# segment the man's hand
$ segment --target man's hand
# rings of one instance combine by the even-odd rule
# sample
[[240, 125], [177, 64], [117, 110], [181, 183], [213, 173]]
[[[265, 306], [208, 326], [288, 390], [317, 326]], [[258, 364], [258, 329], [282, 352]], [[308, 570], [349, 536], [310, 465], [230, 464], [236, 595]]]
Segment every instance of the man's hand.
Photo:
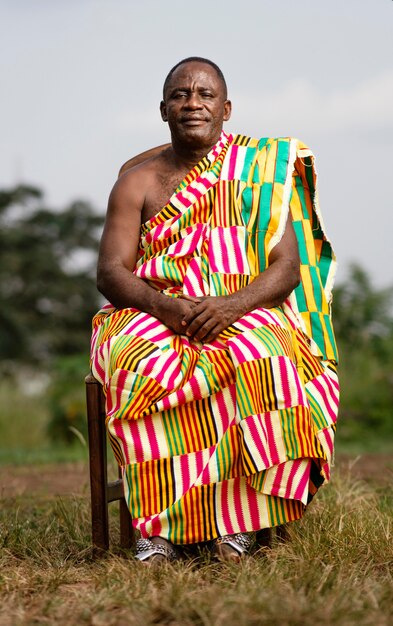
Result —
[[206, 343], [214, 341], [220, 333], [241, 317], [242, 313], [238, 308], [235, 297], [231, 296], [206, 296], [199, 298], [193, 298], [189, 296], [183, 296], [181, 299], [193, 303], [193, 307], [189, 311], [184, 317], [182, 323], [182, 334], [185, 334], [197, 340]]
[[194, 306], [184, 317], [182, 323], [183, 328], [182, 333], [205, 343], [214, 341], [220, 333], [234, 323], [248, 312], [260, 307], [269, 308], [280, 306], [300, 281], [300, 262], [297, 241], [291, 218], [289, 216], [284, 233], [280, 241], [272, 250], [269, 255], [269, 266], [245, 287], [236, 292], [226, 296], [206, 296], [199, 298], [193, 298], [189, 296], [182, 296], [182, 299], [192, 302]]
[[192, 312], [197, 305], [202, 300], [199, 298], [188, 298], [183, 297], [179, 298], [174, 298], [165, 296], [165, 304], [162, 308], [159, 319], [167, 326], [177, 334], [182, 335], [186, 334], [184, 322], [183, 320], [192, 314]]

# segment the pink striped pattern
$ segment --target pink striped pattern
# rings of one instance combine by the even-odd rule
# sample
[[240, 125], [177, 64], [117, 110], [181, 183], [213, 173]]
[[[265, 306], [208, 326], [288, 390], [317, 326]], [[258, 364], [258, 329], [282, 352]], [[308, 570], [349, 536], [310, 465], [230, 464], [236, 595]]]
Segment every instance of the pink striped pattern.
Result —
[[[338, 386], [336, 374], [312, 354], [309, 343], [300, 331], [296, 312], [288, 299], [282, 307], [269, 309], [257, 308], [238, 320], [210, 344], [201, 344], [186, 336], [176, 334], [156, 318], [131, 308], [120, 310], [106, 304], [95, 317], [92, 338], [92, 367], [94, 375], [105, 385], [108, 433], [116, 458], [123, 469], [125, 494], [135, 524], [143, 536], [159, 535], [179, 544], [206, 541], [221, 535], [252, 531], [298, 519], [317, 488], [315, 476], [319, 474], [321, 482], [328, 480], [334, 444], [334, 424], [337, 416]], [[243, 201], [239, 191], [247, 186], [242, 175], [248, 147], [246, 139], [223, 135], [210, 154], [193, 169], [166, 206], [142, 227], [138, 260], [135, 275], [169, 296], [231, 293], [252, 281], [259, 272], [252, 220], [246, 226], [243, 221]], [[278, 238], [281, 208], [275, 205], [265, 223]], [[283, 197], [283, 189], [277, 189], [272, 203]], [[256, 141], [250, 145], [258, 158]], [[253, 197], [253, 206], [258, 206], [258, 198]], [[288, 165], [288, 178], [293, 176]]]

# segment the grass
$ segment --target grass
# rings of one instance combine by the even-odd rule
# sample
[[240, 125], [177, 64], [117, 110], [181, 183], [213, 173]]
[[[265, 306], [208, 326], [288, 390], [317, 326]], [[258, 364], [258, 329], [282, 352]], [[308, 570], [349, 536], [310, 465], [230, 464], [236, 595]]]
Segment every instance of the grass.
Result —
[[212, 562], [207, 552], [202, 552], [192, 560], [152, 570], [135, 561], [130, 553], [125, 558], [114, 551], [101, 560], [93, 561], [91, 557], [89, 511], [86, 497], [57, 499], [4, 499], [1, 504], [0, 575], [0, 626], [44, 625], [143, 626], [162, 624], [174, 626], [250, 626], [341, 625], [388, 626], [393, 620], [393, 548], [392, 535], [393, 491], [352, 480], [350, 473], [336, 474], [331, 484], [324, 488], [309, 508], [304, 520], [289, 527], [289, 540], [283, 543], [276, 540], [271, 549], [262, 551], [239, 566], [229, 566]]
[[[208, 552], [202, 552], [192, 560], [154, 570], [146, 568], [134, 560], [131, 553], [124, 556], [115, 549], [99, 561], [92, 561], [90, 545], [90, 517], [87, 491], [81, 496], [55, 498], [41, 490], [18, 497], [0, 499], [0, 626], [36, 626], [56, 624], [60, 626], [147, 626], [161, 624], [172, 626], [315, 626], [387, 626], [393, 623], [393, 487], [387, 487], [386, 475], [382, 484], [356, 481], [350, 473], [342, 469], [340, 474], [336, 469], [332, 483], [320, 492], [302, 521], [289, 527], [289, 541], [283, 543], [276, 540], [270, 550], [261, 551], [238, 567], [212, 563]], [[0, 464], [34, 464], [35, 471], [44, 464], [87, 459], [87, 449], [77, 437], [73, 446], [55, 445], [47, 438], [48, 408], [43, 395], [29, 395], [13, 388], [4, 380], [0, 385]], [[374, 450], [392, 452], [391, 438], [373, 438], [370, 433], [353, 437], [351, 430], [341, 441], [339, 424], [338, 452], [356, 454]], [[116, 531], [118, 524], [112, 522], [114, 533], [112, 545], [117, 546]], [[114, 504], [111, 508], [112, 521], [116, 522], [117, 511]], [[348, 427], [342, 415], [343, 430]]]
[[[87, 450], [76, 435], [74, 444], [66, 446], [61, 442], [55, 443], [49, 438], [47, 427], [49, 419], [49, 411], [45, 393], [39, 392], [26, 393], [18, 383], [5, 379], [0, 382], [0, 465], [11, 464], [23, 465], [28, 464], [66, 462], [87, 460]], [[81, 390], [84, 394], [83, 382], [81, 382]]]

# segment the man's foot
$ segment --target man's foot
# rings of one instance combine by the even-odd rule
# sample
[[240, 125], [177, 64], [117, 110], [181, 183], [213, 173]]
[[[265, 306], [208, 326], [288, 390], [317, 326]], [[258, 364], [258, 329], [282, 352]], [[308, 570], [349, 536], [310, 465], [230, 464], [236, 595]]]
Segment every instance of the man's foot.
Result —
[[136, 553], [135, 555], [137, 559], [146, 564], [159, 564], [167, 562], [172, 562], [181, 558], [177, 549], [170, 542], [163, 538], [156, 536], [151, 538], [142, 538], [137, 540], [136, 545]]
[[253, 535], [250, 533], [236, 533], [238, 534], [229, 535], [218, 538], [214, 543], [213, 554], [221, 561], [239, 563], [241, 559], [248, 555], [253, 542]]

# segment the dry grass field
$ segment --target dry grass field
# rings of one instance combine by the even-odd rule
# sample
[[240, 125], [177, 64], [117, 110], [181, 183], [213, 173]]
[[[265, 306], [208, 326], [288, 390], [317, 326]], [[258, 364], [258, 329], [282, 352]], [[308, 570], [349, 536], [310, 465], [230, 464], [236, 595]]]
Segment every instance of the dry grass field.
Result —
[[330, 485], [323, 489], [309, 508], [303, 520], [289, 527], [289, 539], [283, 543], [276, 539], [270, 549], [262, 549], [239, 566], [220, 564], [212, 561], [206, 549], [184, 562], [153, 569], [136, 562], [131, 555], [122, 555], [116, 552], [116, 506], [111, 510], [114, 550], [101, 560], [93, 561], [91, 557], [87, 477], [85, 464], [9, 468], [3, 467], [1, 484], [0, 553], [0, 626], [15, 626], [55, 624], [59, 626], [145, 626], [163, 624], [170, 626], [282, 626], [337, 626], [390, 626], [393, 622], [393, 514], [392, 461], [387, 457], [362, 457], [354, 463], [345, 458], [339, 462]]

